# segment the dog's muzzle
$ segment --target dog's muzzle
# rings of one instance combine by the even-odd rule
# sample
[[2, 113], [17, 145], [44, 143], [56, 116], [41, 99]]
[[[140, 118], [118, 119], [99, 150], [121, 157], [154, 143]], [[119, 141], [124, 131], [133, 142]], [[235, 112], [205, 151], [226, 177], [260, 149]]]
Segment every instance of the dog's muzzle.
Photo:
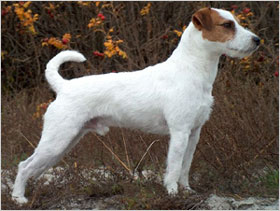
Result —
[[253, 36], [251, 40], [252, 40], [252, 42], [249, 48], [245, 49], [240, 49], [229, 47], [227, 48], [230, 50], [236, 53], [247, 54], [245, 55], [250, 54], [256, 50], [257, 50], [260, 45], [261, 41], [259, 37], [255, 36]]

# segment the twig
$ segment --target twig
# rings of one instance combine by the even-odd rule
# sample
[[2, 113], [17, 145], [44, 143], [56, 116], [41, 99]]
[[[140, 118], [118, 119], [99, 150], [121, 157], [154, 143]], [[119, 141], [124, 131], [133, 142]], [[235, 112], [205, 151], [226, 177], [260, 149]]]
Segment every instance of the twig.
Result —
[[[148, 147], [144, 140], [142, 136], [141, 135], [139, 136], [141, 140], [145, 146], [146, 147]], [[153, 163], [154, 163], [154, 161], [151, 155], [150, 156], [150, 152], [149, 155]]]
[[34, 49], [35, 57], [37, 64], [37, 76], [39, 76], [41, 72], [41, 68], [39, 59], [38, 50], [36, 46], [34, 36], [32, 36], [29, 32], [30, 38], [31, 39]]
[[98, 140], [99, 141], [104, 145], [107, 150], [109, 150], [112, 155], [116, 158], [125, 169], [132, 175], [132, 171], [131, 170], [118, 156], [111, 150], [109, 146], [108, 146], [95, 134], [94, 134], [95, 136]]
[[148, 152], [154, 143], [159, 141], [159, 139], [155, 140], [154, 140], [149, 146], [146, 151], [143, 155], [139, 162], [138, 163], [135, 169], [134, 168], [134, 172], [136, 172], [141, 163]]
[[127, 148], [126, 143], [123, 132], [123, 130], [121, 130], [122, 134], [122, 136], [124, 144], [126, 157], [127, 162], [129, 170], [130, 169], [131, 169], [130, 161], [129, 160]]
[[31, 141], [29, 141], [26, 137], [21, 131], [16, 131], [31, 145], [31, 146], [34, 150], [36, 148]]
[[259, 151], [258, 154], [256, 154], [252, 160], [245, 162], [244, 166], [245, 165], [246, 166], [247, 165], [248, 166], [252, 164], [259, 156], [263, 154], [263, 152], [275, 142], [275, 138], [272, 138], [270, 142], [267, 144], [266, 145], [266, 146], [262, 148], [263, 149]]
[[[214, 147], [207, 141], [207, 138], [205, 141], [208, 146], [211, 147], [211, 148], [213, 151], [215, 155], [217, 161], [220, 166], [223, 167], [223, 165], [218, 156], [217, 155], [217, 154]], [[213, 141], [213, 138], [207, 129], [206, 128], [206, 132], [210, 135], [210, 137]]]

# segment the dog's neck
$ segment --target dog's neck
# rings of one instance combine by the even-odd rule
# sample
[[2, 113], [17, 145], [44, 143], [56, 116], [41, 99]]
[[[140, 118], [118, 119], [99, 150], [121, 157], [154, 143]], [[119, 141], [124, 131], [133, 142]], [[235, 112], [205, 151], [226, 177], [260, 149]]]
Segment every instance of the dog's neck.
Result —
[[[205, 48], [202, 43], [203, 43], [202, 39], [201, 32], [197, 30], [194, 26], [192, 21], [183, 33], [180, 41], [177, 47], [174, 51], [169, 59], [170, 60], [179, 64], [189, 72], [189, 69], [194, 70], [194, 69], [198, 72], [195, 74], [200, 74], [205, 80], [209, 86], [212, 86], [215, 80], [217, 74], [218, 68], [219, 59], [221, 55], [217, 53], [211, 51]], [[191, 65], [195, 65], [195, 68], [187, 68]], [[193, 61], [190, 65], [189, 61]], [[185, 59], [190, 58], [192, 59]]]

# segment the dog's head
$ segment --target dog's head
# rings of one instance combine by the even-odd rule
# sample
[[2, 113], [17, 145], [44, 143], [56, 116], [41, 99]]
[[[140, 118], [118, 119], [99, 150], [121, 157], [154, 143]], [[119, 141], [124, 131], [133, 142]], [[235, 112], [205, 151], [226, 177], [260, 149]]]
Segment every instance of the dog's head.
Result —
[[232, 57], [237, 57], [242, 58], [249, 55], [253, 52], [259, 47], [260, 43], [260, 39], [258, 36], [246, 29], [241, 26], [237, 18], [229, 12], [221, 9], [209, 8], [203, 8], [194, 13], [192, 17], [192, 22], [195, 27], [201, 34], [203, 40], [207, 47], [214, 48], [210, 50], [216, 51], [220, 54], [225, 54]]

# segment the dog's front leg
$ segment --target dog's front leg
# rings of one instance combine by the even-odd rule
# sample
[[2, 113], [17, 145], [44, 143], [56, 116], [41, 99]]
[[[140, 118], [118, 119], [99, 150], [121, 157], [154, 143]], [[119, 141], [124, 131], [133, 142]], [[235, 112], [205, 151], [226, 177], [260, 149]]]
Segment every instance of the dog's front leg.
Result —
[[190, 187], [189, 184], [189, 173], [193, 157], [197, 144], [199, 140], [200, 135], [201, 127], [199, 127], [192, 130], [190, 135], [188, 145], [184, 155], [183, 163], [181, 172], [179, 182], [187, 191], [194, 192]]
[[190, 132], [186, 131], [176, 130], [174, 131], [170, 131], [170, 133], [171, 139], [170, 139], [168, 155], [167, 160], [167, 168], [164, 180], [164, 184], [169, 194], [177, 194], [178, 192], [178, 185], [177, 183], [180, 177], [181, 170], [183, 162], [184, 155], [188, 144], [188, 141]]

